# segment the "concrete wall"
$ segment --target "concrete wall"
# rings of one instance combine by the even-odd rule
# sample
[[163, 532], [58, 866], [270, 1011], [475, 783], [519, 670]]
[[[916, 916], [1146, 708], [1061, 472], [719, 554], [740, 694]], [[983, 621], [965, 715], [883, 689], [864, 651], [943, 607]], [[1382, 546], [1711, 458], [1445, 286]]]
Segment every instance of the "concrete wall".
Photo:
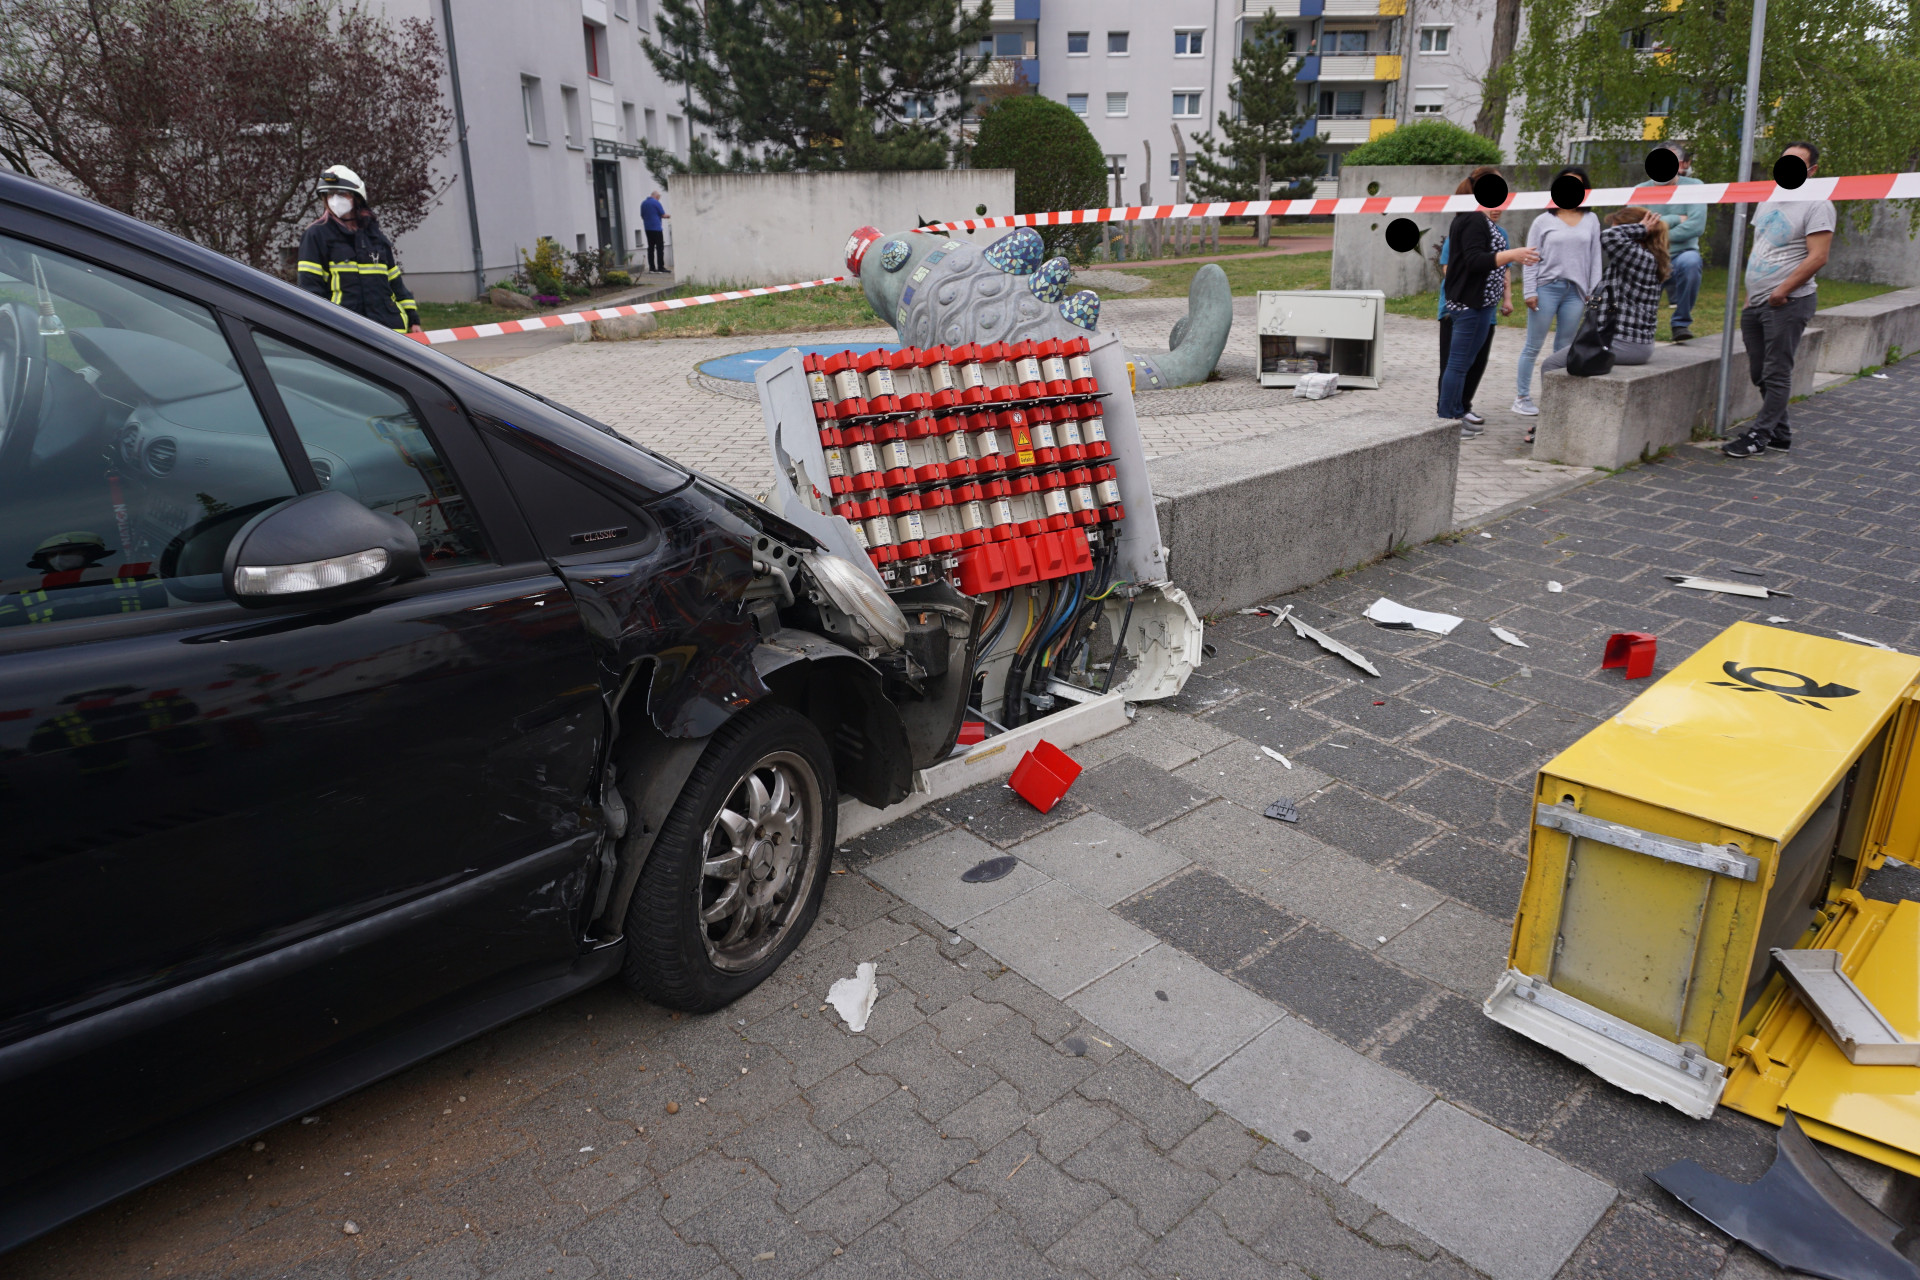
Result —
[[[674, 180], [667, 203], [675, 232], [677, 276], [689, 282], [773, 285], [845, 274], [845, 243], [853, 229], [870, 224], [888, 233], [909, 230], [920, 223], [974, 217], [982, 204], [992, 216], [1014, 212], [1014, 175], [1011, 169], [983, 170], [688, 175]], [[987, 244], [1008, 234], [1003, 228], [972, 233], [976, 241]]]
[[1839, 205], [1842, 217], [1828, 265], [1820, 272], [1824, 278], [1897, 285], [1903, 287], [1920, 285], [1920, 241], [1910, 229], [1908, 202], [1875, 202], [1870, 221], [1855, 222], [1845, 216], [1847, 205]]
[[1818, 367], [1823, 371], [1855, 374], [1866, 368], [1886, 363], [1890, 352], [1897, 350], [1903, 357], [1920, 351], [1920, 289], [1906, 289], [1817, 312], [1818, 322], [1828, 335]]
[[1380, 557], [1401, 543], [1416, 544], [1450, 530], [1459, 458], [1458, 429], [1451, 424], [1374, 410], [1312, 426], [1149, 461], [1148, 470], [1172, 578], [1189, 596], [1197, 612], [1209, 614], [1241, 607]]
[[[1338, 289], [1382, 289], [1390, 299], [1438, 289], [1440, 280], [1437, 265], [1439, 247], [1454, 214], [1399, 215], [1335, 217], [1331, 288]], [[1354, 165], [1340, 171], [1337, 195], [1343, 197], [1433, 195], [1451, 193], [1475, 166], [1378, 166]], [[1393, 250], [1385, 242], [1387, 224], [1405, 215], [1423, 230], [1419, 248], [1402, 254]], [[1549, 166], [1502, 166], [1502, 172], [1515, 190], [1543, 189], [1554, 174]], [[1524, 243], [1526, 232], [1537, 211], [1516, 211], [1503, 216], [1502, 225], [1515, 245]]]

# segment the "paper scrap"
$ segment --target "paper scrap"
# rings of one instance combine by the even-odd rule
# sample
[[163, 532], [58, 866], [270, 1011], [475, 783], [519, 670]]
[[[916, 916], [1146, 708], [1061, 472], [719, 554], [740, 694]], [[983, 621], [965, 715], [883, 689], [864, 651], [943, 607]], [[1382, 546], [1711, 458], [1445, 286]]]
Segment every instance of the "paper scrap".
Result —
[[1340, 656], [1377, 678], [1381, 674], [1371, 662], [1357, 651], [1293, 616], [1290, 607], [1284, 616], [1299, 637], [1312, 640], [1326, 650]]
[[1362, 615], [1378, 623], [1404, 626], [1444, 636], [1450, 634], [1463, 620], [1459, 617], [1448, 614], [1411, 609], [1381, 596]]
[[863, 1032], [877, 999], [877, 987], [875, 981], [875, 965], [871, 962], [861, 962], [856, 967], [855, 977], [836, 980], [829, 989], [827, 1000], [846, 1022], [849, 1030], [856, 1033]]
[[1489, 539], [1493, 538], [1491, 534], [1486, 532], [1482, 532], [1478, 535], [1483, 538]]
[[1547, 590], [1552, 593], [1560, 593], [1564, 591], [1563, 585], [1557, 581], [1549, 580], [1546, 584]]
[[1841, 638], [1849, 641], [1870, 646], [1882, 650], [1899, 652], [1894, 647], [1875, 640], [1845, 632], [1836, 631], [1835, 634]]
[[1795, 620], [1784, 616], [1774, 615], [1769, 617], [1765, 620], [1770, 624], [1779, 624], [1791, 622]]
[[1490, 631], [1496, 638], [1509, 645], [1519, 647], [1530, 647], [1514, 633], [1498, 626], [1490, 626]]
[[1772, 595], [1787, 595], [1782, 592], [1775, 592], [1763, 586], [1706, 578], [1690, 575], [1675, 574], [1666, 576], [1667, 580], [1683, 588], [1736, 595], [1754, 598], [1767, 598]]
[[1281, 753], [1273, 749], [1263, 745], [1260, 749], [1267, 756], [1279, 762], [1289, 770], [1293, 768], [1291, 762]]
[[1868, 376], [1878, 380], [1889, 380], [1889, 375], [1882, 373], [1874, 373]]

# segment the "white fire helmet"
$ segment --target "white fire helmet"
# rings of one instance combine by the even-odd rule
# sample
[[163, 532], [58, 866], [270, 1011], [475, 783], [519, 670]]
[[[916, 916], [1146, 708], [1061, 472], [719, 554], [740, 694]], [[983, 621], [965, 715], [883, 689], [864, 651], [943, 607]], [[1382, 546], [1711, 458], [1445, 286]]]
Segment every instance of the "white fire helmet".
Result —
[[332, 165], [323, 170], [317, 189], [319, 193], [340, 192], [358, 196], [364, 202], [367, 198], [367, 191], [364, 183], [356, 172], [344, 165]]

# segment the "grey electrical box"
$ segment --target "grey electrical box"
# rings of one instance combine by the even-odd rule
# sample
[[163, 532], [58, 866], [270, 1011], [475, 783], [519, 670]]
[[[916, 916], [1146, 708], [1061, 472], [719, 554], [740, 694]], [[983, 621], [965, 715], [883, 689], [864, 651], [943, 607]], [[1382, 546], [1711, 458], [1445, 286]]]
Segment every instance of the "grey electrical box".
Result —
[[1379, 388], [1385, 294], [1381, 290], [1334, 290], [1326, 291], [1260, 291], [1257, 296], [1257, 372], [1261, 386], [1292, 387], [1302, 373], [1329, 372], [1338, 375], [1340, 388]]

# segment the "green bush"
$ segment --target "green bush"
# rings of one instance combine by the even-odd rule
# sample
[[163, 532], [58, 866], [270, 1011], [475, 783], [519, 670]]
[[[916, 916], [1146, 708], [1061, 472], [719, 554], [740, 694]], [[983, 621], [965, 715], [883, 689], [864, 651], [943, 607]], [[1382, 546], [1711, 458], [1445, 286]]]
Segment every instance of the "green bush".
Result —
[[1502, 163], [1503, 155], [1498, 143], [1445, 120], [1427, 120], [1408, 124], [1356, 148], [1343, 158], [1341, 166], [1364, 165], [1485, 165]]
[[557, 297], [563, 289], [567, 265], [566, 255], [556, 241], [543, 236], [538, 241], [534, 252], [530, 255], [521, 250], [521, 271], [536, 295]]
[[[976, 169], [1009, 168], [1015, 172], [1015, 213], [1043, 212], [1105, 206], [1108, 200], [1106, 166], [1104, 154], [1083, 120], [1063, 104], [1037, 95], [1026, 94], [1004, 98], [983, 112], [970, 164]], [[1096, 226], [1037, 228], [1050, 252], [1084, 262], [1099, 239]]]
[[603, 283], [611, 287], [624, 288], [632, 284], [632, 276], [628, 271], [615, 269], [602, 272], [601, 277]]

